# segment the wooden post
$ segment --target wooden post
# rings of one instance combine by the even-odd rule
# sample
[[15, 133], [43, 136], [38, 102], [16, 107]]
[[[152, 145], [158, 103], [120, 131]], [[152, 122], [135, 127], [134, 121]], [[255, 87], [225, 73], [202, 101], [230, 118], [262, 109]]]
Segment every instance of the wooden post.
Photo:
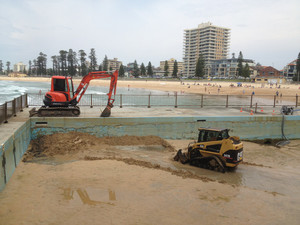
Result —
[[175, 107], [176, 109], [178, 107], [177, 102], [178, 104], [177, 100], [178, 102], [177, 96], [177, 92], [175, 92]]
[[120, 94], [120, 108], [124, 107], [122, 105], [122, 94]]
[[148, 100], [148, 108], [152, 107], [150, 105], [150, 97], [151, 95], [149, 93]]
[[276, 104], [276, 95], [274, 95], [274, 101], [273, 108], [275, 108]]
[[16, 98], [14, 98], [12, 102], [13, 114], [14, 117], [16, 117]]
[[7, 118], [8, 120], [7, 116], [8, 118], [7, 111], [7, 102], [5, 102], [4, 107], [4, 123], [8, 123], [8, 121]]
[[297, 109], [298, 105], [298, 95], [296, 93], [296, 102], [295, 106]]
[[203, 93], [201, 96], [201, 108], [203, 108]]
[[91, 95], [91, 103], [90, 108], [94, 108], [93, 107], [92, 94]]
[[226, 108], [228, 108], [228, 106], [229, 98], [227, 94], [226, 99]]
[[251, 95], [250, 104], [250, 108], [252, 108], [253, 96], [254, 95]]
[[25, 107], [28, 108], [29, 107], [28, 104], [28, 94], [26, 92], [25, 97]]
[[255, 107], [255, 113], [257, 113], [257, 106], [258, 104], [256, 102]]
[[21, 95], [20, 98], [20, 111], [23, 112], [23, 95]]

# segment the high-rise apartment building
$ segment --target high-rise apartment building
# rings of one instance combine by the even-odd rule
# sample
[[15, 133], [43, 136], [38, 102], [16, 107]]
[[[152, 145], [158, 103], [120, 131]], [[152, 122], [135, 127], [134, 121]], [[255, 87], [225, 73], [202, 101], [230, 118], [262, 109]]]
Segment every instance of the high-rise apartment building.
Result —
[[195, 76], [196, 63], [201, 53], [202, 54], [207, 65], [212, 60], [226, 59], [228, 54], [229, 47], [230, 33], [230, 29], [216, 26], [212, 25], [213, 24], [209, 22], [200, 24], [197, 28], [184, 30], [184, 57], [183, 59], [184, 63], [183, 76]]
[[14, 64], [14, 66], [13, 71], [16, 72], [24, 72], [22, 71], [26, 70], [26, 65], [21, 62]]

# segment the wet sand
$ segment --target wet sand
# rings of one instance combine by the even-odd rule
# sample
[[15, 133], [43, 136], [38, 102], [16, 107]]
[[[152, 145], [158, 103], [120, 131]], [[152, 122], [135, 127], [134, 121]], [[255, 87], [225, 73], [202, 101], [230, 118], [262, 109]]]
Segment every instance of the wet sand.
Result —
[[181, 164], [172, 160], [177, 149], [186, 147], [191, 140], [163, 140], [155, 136], [143, 137], [126, 136], [120, 139], [116, 138], [109, 138], [99, 139], [86, 134], [69, 133], [49, 136], [30, 146], [29, 151], [24, 157], [25, 162], [21, 162], [4, 190], [0, 195], [0, 224], [156, 224], [298, 224], [300, 217], [300, 200], [299, 179], [300, 141], [293, 141], [288, 145], [282, 148], [248, 142], [244, 142], [244, 163], [238, 166], [237, 170], [225, 174]]

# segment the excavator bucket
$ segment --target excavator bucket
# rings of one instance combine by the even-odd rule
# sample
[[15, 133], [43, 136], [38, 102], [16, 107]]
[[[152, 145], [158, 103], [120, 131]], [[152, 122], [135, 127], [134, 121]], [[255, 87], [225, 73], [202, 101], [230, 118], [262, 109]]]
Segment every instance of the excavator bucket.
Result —
[[100, 117], [109, 117], [111, 114], [111, 107], [107, 106], [106, 107], [101, 114]]

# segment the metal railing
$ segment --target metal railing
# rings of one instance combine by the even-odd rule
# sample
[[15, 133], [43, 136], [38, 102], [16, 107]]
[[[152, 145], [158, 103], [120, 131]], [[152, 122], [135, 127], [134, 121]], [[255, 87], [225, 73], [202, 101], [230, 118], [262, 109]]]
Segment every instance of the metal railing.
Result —
[[[259, 95], [198, 95], [192, 94], [188, 95], [179, 94], [156, 95], [151, 94], [147, 95], [130, 95], [120, 94], [115, 96], [114, 106], [122, 108], [125, 107], [163, 107], [186, 108], [222, 107], [229, 108], [238, 108], [240, 107], [252, 109], [252, 107], [256, 111], [258, 107], [280, 107], [285, 105], [290, 106], [298, 107], [300, 103], [298, 95], [294, 96]], [[7, 123], [9, 118], [17, 115], [17, 112], [23, 111], [23, 108], [31, 106], [42, 106], [43, 104], [44, 93], [39, 94], [33, 93], [27, 93], [12, 100], [0, 105], [0, 123]], [[93, 94], [85, 94], [82, 98], [78, 106], [87, 106], [92, 107], [96, 106], [105, 107], [107, 104], [107, 95]]]
[[[177, 94], [155, 95], [151, 94], [147, 95], [130, 95], [120, 94], [115, 96], [114, 106], [117, 106], [121, 108], [126, 107], [164, 107], [187, 108], [219, 107], [231, 108], [244, 107], [250, 108], [259, 107], [279, 107], [285, 105], [298, 107], [299, 103], [298, 95], [294, 96], [259, 95], [213, 95]], [[107, 95], [93, 94], [85, 94], [78, 105], [81, 106], [90, 106], [91, 108], [95, 106], [107, 106]], [[44, 94], [32, 94], [28, 93], [28, 106], [39, 106], [43, 105], [43, 100]]]
[[23, 111], [24, 108], [29, 106], [27, 101], [28, 97], [27, 94], [25, 94], [4, 103], [5, 104], [0, 105], [0, 124], [4, 122], [5, 123], [7, 123], [9, 118], [17, 115], [17, 112]]

